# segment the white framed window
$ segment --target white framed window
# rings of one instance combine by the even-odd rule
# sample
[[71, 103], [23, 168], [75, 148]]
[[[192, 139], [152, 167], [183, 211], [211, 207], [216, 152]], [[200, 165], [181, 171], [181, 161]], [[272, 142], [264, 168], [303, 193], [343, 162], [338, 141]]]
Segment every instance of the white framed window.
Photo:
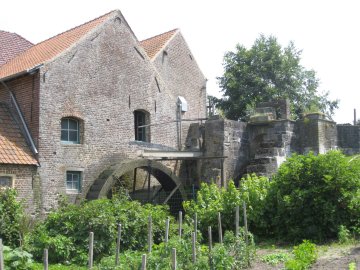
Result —
[[76, 119], [68, 117], [61, 119], [61, 142], [64, 143], [75, 144], [79, 144], [80, 142], [80, 134], [79, 121]]
[[135, 140], [137, 141], [150, 142], [150, 127], [145, 125], [149, 124], [150, 115], [147, 111], [141, 110], [135, 110], [134, 112], [134, 116], [135, 136]]
[[0, 189], [3, 188], [12, 188], [14, 187], [14, 183], [15, 177], [14, 175], [0, 175]]
[[66, 174], [66, 191], [70, 193], [79, 193], [81, 192], [82, 176], [82, 172], [80, 171], [67, 171]]

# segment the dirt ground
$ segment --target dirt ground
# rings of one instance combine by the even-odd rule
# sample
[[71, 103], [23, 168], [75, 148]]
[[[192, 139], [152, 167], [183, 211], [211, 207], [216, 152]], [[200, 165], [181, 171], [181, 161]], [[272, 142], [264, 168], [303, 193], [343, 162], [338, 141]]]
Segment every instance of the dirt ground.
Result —
[[[349, 265], [351, 262], [355, 262], [357, 267], [356, 270], [360, 270], [360, 242], [355, 245], [351, 245], [343, 246], [339, 245], [321, 246], [319, 248], [319, 256], [316, 263], [309, 269], [313, 270], [349, 270]], [[268, 264], [261, 261], [261, 259], [264, 255], [282, 252], [290, 253], [292, 252], [288, 249], [261, 248], [257, 250], [256, 257], [255, 261], [250, 269], [255, 270], [279, 270], [284, 268], [284, 263], [280, 263], [273, 266]]]

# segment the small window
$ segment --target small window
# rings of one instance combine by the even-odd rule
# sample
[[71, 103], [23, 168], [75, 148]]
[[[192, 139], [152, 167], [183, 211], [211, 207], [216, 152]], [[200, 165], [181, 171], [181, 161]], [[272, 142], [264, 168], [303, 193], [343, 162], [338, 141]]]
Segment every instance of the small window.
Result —
[[81, 175], [82, 175], [80, 171], [67, 171], [66, 174], [66, 190], [70, 192], [80, 193], [81, 191]]
[[9, 176], [0, 176], [0, 189], [3, 188], [9, 187], [9, 188], [13, 187], [13, 177]]
[[134, 112], [134, 118], [135, 124], [134, 122], [135, 128], [135, 140], [140, 141], [146, 142], [150, 142], [150, 134], [149, 130], [150, 130], [149, 126], [144, 127], [144, 125], [148, 125], [149, 123], [149, 113], [146, 112], [141, 110], [137, 110], [135, 111]]
[[62, 118], [61, 123], [61, 141], [64, 143], [80, 144], [79, 127], [79, 121], [75, 119], [71, 118]]

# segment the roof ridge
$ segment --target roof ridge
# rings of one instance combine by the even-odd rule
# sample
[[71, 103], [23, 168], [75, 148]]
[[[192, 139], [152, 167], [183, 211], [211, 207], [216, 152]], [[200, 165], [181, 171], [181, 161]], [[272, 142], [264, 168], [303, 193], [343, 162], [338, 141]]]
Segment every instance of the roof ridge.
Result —
[[87, 24], [97, 20], [103, 17], [107, 16], [116, 11], [117, 10], [113, 10], [107, 13], [97, 17], [91, 20], [76, 26], [53, 36], [42, 41], [38, 43], [34, 44], [35, 46], [48, 41], [52, 39], [57, 37], [74, 30]]
[[163, 35], [173, 32], [179, 31], [179, 28], [175, 28], [175, 29], [170, 30], [154, 36], [150, 37], [140, 41], [141, 43], [147, 41], [151, 39], [156, 38]]
[[103, 15], [81, 24], [38, 43], [16, 56], [0, 67], [0, 79], [8, 78], [51, 60], [58, 56], [66, 50], [78, 42], [88, 34], [99, 26], [107, 21], [119, 12], [118, 10], [113, 10]]

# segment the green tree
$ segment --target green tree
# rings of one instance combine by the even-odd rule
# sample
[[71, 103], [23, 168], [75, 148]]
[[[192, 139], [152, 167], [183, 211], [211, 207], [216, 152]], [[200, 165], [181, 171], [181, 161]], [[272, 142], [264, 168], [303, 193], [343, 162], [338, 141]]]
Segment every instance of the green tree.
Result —
[[256, 104], [260, 102], [286, 98], [290, 100], [293, 118], [298, 118], [303, 112], [315, 107], [330, 117], [338, 106], [338, 101], [331, 101], [328, 97], [328, 92], [324, 93], [318, 93], [319, 80], [314, 70], [307, 70], [300, 64], [301, 56], [301, 50], [297, 49], [292, 41], [283, 49], [274, 36], [268, 36], [261, 35], [249, 50], [238, 43], [235, 52], [230, 51], [225, 54], [223, 63], [224, 69], [224, 76], [217, 78], [223, 94], [223, 98], [217, 100], [217, 107], [222, 110], [227, 118], [236, 120], [240, 119], [247, 120], [250, 112]]

